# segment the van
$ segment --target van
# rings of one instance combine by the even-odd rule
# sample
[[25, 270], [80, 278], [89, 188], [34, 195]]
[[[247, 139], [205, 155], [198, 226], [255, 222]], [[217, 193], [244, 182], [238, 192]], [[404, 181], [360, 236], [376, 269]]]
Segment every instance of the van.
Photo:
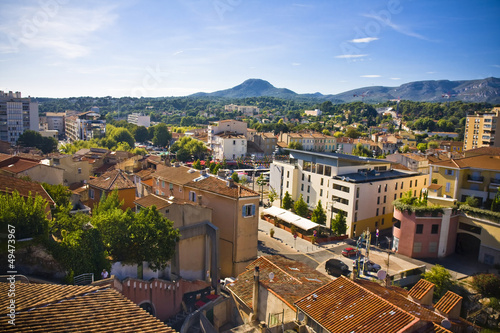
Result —
[[346, 276], [349, 275], [349, 269], [347, 265], [343, 262], [341, 260], [335, 259], [329, 259], [325, 264], [325, 269], [328, 274], [333, 276], [338, 277], [342, 275]]

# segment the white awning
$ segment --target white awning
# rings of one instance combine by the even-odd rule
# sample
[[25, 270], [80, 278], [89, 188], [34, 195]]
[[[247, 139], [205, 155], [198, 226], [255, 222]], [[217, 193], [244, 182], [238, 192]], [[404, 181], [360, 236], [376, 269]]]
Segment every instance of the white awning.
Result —
[[264, 215], [269, 215], [277, 217], [282, 220], [292, 224], [304, 230], [308, 230], [313, 229], [320, 225], [311, 221], [284, 209], [273, 206], [269, 208], [263, 210]]

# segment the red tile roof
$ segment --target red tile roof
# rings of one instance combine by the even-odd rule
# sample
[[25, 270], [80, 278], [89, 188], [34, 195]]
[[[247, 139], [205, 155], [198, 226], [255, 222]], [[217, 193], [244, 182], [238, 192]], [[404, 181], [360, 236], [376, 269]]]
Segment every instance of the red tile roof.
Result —
[[10, 176], [0, 175], [0, 192], [7, 193], [12, 193], [15, 191], [19, 192], [20, 195], [24, 197], [35, 196], [38, 194], [43, 198], [51, 205], [55, 204], [51, 197], [39, 183], [25, 180]]
[[469, 168], [485, 169], [497, 171], [500, 171], [500, 155], [477, 155], [475, 156], [468, 157], [457, 159], [452, 159], [447, 161], [443, 161], [433, 162], [432, 165], [447, 167], [464, 169]]
[[[171, 328], [167, 326], [127, 299], [116, 290], [103, 287], [77, 286], [68, 286], [44, 284], [34, 284], [16, 283], [16, 303], [15, 326], [8, 323], [10, 318], [6, 316], [8, 297], [2, 297], [0, 301], [2, 305], [0, 323], [0, 330], [6, 332], [126, 332], [176, 332]], [[3, 295], [7, 295], [9, 283], [0, 283], [0, 291]]]
[[447, 291], [445, 295], [435, 304], [434, 308], [439, 311], [443, 313], [448, 314], [463, 298], [460, 296], [450, 291]]
[[105, 190], [124, 189], [135, 188], [135, 185], [128, 177], [123, 171], [116, 169], [107, 172], [102, 175], [98, 178], [92, 179], [88, 182], [90, 186], [96, 187]]
[[227, 184], [227, 181], [220, 179], [216, 177], [209, 176], [205, 178], [198, 181], [193, 180], [185, 184], [186, 187], [194, 188], [205, 191], [216, 193], [221, 195], [230, 197], [234, 198], [249, 197], [258, 197], [259, 193], [254, 191], [239, 184], [233, 183], [233, 185], [229, 187]]
[[13, 157], [9, 159], [5, 159], [0, 162], [0, 169], [8, 173], [16, 174], [32, 168], [40, 164], [38, 163], [40, 162], [27, 159], [20, 158], [17, 156], [13, 156]]
[[[281, 256], [276, 255], [274, 256], [263, 256], [259, 258], [246, 267], [246, 271], [240, 274], [235, 282], [228, 285], [229, 289], [250, 308], [252, 308], [253, 286], [254, 267], [258, 266], [260, 271], [259, 278], [260, 284], [270, 291], [294, 310], [294, 302], [305, 295], [332, 280], [331, 279], [306, 265], [300, 262], [288, 259]], [[273, 280], [270, 279], [270, 273], [274, 273]]]
[[431, 289], [435, 287], [435, 284], [423, 279], [421, 279], [409, 290], [408, 295], [415, 299], [419, 300], [428, 293]]

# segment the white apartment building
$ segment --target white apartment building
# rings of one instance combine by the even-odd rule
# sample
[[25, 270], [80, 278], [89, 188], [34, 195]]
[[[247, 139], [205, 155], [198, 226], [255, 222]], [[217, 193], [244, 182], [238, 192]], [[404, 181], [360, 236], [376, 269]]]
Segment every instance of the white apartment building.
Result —
[[47, 111], [45, 119], [46, 117], [47, 129], [50, 130], [57, 130], [59, 135], [60, 134], [64, 134], [65, 132], [65, 113], [60, 113], [48, 112]]
[[21, 98], [21, 92], [8, 92], [0, 91], [0, 141], [4, 141], [9, 142], [12, 146], [15, 145], [20, 135], [26, 130], [40, 131], [39, 130], [38, 102], [31, 101], [31, 98]]
[[130, 123], [134, 124], [138, 126], [150, 127], [150, 116], [147, 116], [141, 113], [133, 113], [129, 115], [128, 115], [127, 119], [128, 123]]
[[275, 161], [271, 164], [270, 173], [270, 186], [278, 193], [280, 200], [275, 201], [278, 205], [287, 191], [295, 202], [302, 195], [311, 210], [315, 208], [320, 199], [327, 215], [327, 228], [331, 225], [331, 220], [339, 211], [343, 211], [346, 216], [349, 237], [354, 237], [359, 235], [368, 228], [372, 230], [392, 228], [393, 201], [403, 196], [406, 192], [411, 191], [413, 196], [419, 196], [422, 189], [428, 185], [429, 181], [428, 176], [415, 172], [392, 169], [392, 163], [386, 160], [367, 158], [344, 154], [313, 152], [294, 150], [290, 150], [290, 159], [286, 161]]
[[305, 114], [308, 116], [320, 116], [322, 115], [322, 111], [320, 109], [317, 109], [313, 110], [305, 110]]
[[85, 112], [75, 115], [65, 117], [65, 131], [67, 138], [71, 141], [83, 140], [86, 141], [96, 138], [101, 137], [105, 135], [106, 121], [104, 120], [100, 120], [100, 115], [92, 111]]
[[246, 137], [247, 133], [247, 124], [244, 122], [233, 120], [222, 120], [208, 126], [208, 147], [212, 150], [213, 158], [217, 160], [222, 160], [225, 158], [228, 160], [234, 160], [237, 158], [245, 156], [247, 152], [247, 141]]
[[243, 114], [248, 116], [252, 116], [259, 113], [259, 108], [255, 106], [246, 106], [231, 104], [227, 105], [225, 105], [225, 111], [233, 112], [236, 111], [242, 112]]
[[288, 145], [293, 142], [296, 142], [301, 144], [304, 150], [320, 151], [324, 151], [328, 152], [336, 150], [336, 138], [332, 136], [325, 135], [321, 133], [311, 132], [313, 133], [281, 133], [280, 137], [280, 141], [284, 142]]

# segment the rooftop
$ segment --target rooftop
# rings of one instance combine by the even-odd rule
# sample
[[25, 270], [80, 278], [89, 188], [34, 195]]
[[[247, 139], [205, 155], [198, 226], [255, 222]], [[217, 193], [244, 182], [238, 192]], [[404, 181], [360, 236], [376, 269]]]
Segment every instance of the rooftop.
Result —
[[475, 156], [468, 157], [457, 159], [451, 159], [446, 161], [432, 162], [431, 165], [446, 167], [464, 169], [485, 169], [489, 170], [500, 171], [500, 155], [477, 155]]
[[42, 186], [42, 185], [36, 182], [29, 181], [10, 176], [0, 175], [0, 192], [7, 193], [12, 193], [17, 190], [21, 196], [26, 197], [32, 196], [38, 194], [42, 196], [50, 205], [54, 205], [54, 201], [52, 199]]
[[[16, 283], [16, 304], [15, 325], [8, 324], [10, 318], [6, 316], [9, 298], [3, 296], [0, 300], [1, 309], [0, 330], [6, 332], [124, 332], [176, 332], [171, 328], [165, 325], [115, 290], [104, 287], [84, 286], [71, 286], [48, 284], [34, 284]], [[6, 296], [9, 288], [9, 283], [0, 283], [0, 292]]]
[[361, 172], [353, 173], [338, 175], [334, 177], [336, 179], [353, 183], [362, 183], [392, 179], [396, 179], [413, 176], [419, 173], [411, 172], [405, 172], [397, 170], [378, 171], [374, 170], [371, 170], [367, 172]]
[[95, 187], [105, 190], [124, 189], [135, 188], [135, 185], [122, 170], [116, 169], [107, 172], [97, 178], [89, 180], [89, 185]]

